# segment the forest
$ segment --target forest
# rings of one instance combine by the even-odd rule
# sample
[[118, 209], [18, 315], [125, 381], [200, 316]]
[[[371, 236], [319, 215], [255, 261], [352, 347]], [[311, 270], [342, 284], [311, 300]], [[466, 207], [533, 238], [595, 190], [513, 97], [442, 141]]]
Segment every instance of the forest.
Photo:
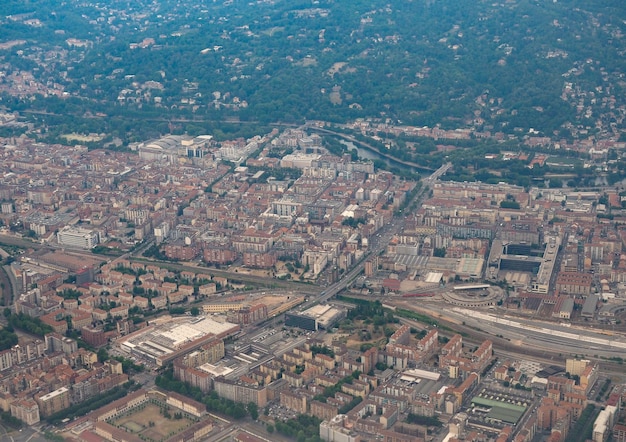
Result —
[[[171, 131], [173, 122], [176, 130], [192, 132], [219, 130], [225, 120], [261, 125], [278, 122], [299, 123], [308, 118], [341, 123], [358, 118], [388, 118], [398, 123], [422, 126], [489, 128], [507, 133], [535, 131], [542, 135], [569, 134], [578, 128], [595, 127], [594, 116], [600, 113], [615, 127], [623, 128], [622, 106], [625, 96], [620, 75], [626, 67], [624, 36], [625, 3], [612, 0], [596, 4], [580, 0], [554, 2], [525, 0], [503, 2], [444, 0], [358, 0], [347, 2], [294, 0], [262, 3], [232, 2], [206, 4], [195, 0], [63, 2], [26, 2], [11, 0], [0, 4], [1, 43], [20, 40], [24, 42], [0, 51], [0, 68], [6, 76], [16, 72], [29, 72], [42, 84], [62, 86], [63, 96], [36, 94], [31, 97], [17, 96], [0, 80], [0, 107], [26, 112], [30, 119], [48, 128], [44, 135], [53, 139], [66, 132], [105, 133], [129, 142]], [[602, 107], [602, 98], [617, 100], [611, 112]], [[583, 100], [588, 107], [583, 114], [576, 108]], [[237, 133], [243, 126], [239, 124], [229, 129]]]

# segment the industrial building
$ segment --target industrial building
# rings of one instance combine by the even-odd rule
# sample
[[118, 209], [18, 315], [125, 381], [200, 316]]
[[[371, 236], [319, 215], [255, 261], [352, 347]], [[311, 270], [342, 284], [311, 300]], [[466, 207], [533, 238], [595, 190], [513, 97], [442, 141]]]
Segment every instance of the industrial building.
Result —
[[300, 328], [307, 330], [315, 331], [319, 329], [328, 329], [346, 316], [346, 311], [347, 310], [330, 305], [317, 305], [299, 313], [287, 313], [285, 316], [285, 325]]
[[300, 328], [306, 330], [313, 331], [317, 331], [317, 321], [313, 318], [306, 316], [302, 314], [294, 313], [285, 313], [285, 325], [289, 327], [293, 327]]
[[236, 334], [240, 329], [238, 325], [227, 322], [218, 322], [206, 317], [202, 316], [194, 318], [176, 318], [166, 323], [153, 326], [135, 333], [124, 339], [119, 345], [120, 349], [124, 352], [152, 362], [158, 366], [162, 366], [179, 356], [197, 349], [211, 341], [221, 339]]
[[585, 318], [593, 318], [599, 301], [598, 295], [590, 294], [585, 300], [582, 309], [581, 316]]

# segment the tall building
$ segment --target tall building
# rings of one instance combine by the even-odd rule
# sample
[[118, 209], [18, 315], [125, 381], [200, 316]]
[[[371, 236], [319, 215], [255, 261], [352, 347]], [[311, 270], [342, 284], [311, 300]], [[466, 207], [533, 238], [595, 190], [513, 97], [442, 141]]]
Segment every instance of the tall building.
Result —
[[203, 364], [209, 363], [213, 364], [223, 358], [225, 354], [224, 341], [220, 339], [217, 339], [202, 346], [198, 349], [182, 357], [181, 360], [183, 365], [189, 367], [196, 367]]
[[99, 243], [99, 236], [98, 232], [82, 228], [66, 226], [57, 233], [57, 240], [60, 245], [84, 249], [91, 249]]
[[221, 397], [246, 404], [253, 401], [258, 407], [264, 407], [267, 402], [267, 389], [264, 387], [240, 381], [235, 381], [227, 379], [223, 377], [214, 378], [214, 388], [218, 395]]
[[262, 304], [258, 304], [253, 306], [247, 306], [239, 310], [237, 314], [236, 322], [244, 325], [251, 324], [256, 322], [267, 318], [268, 311], [266, 305]]
[[49, 333], [44, 336], [47, 351], [50, 353], [60, 351], [66, 354], [66, 355], [70, 355], [78, 351], [78, 347], [77, 342], [73, 339], [63, 336], [57, 333]]
[[81, 328], [81, 335], [84, 341], [91, 345], [95, 347], [99, 347], [106, 344], [108, 341], [108, 337], [105, 333], [102, 327], [94, 327], [86, 326]]
[[40, 393], [35, 395], [34, 398], [39, 405], [40, 413], [43, 417], [47, 417], [59, 411], [69, 408], [70, 404], [70, 390], [66, 387], [62, 387], [47, 394]]

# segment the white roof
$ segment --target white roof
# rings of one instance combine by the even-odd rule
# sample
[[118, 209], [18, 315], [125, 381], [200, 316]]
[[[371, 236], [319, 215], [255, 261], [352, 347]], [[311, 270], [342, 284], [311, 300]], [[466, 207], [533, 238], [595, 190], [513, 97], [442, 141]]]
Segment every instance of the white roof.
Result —
[[436, 283], [440, 282], [443, 277], [443, 273], [439, 272], [430, 272], [426, 275], [425, 279], [425, 283]]
[[67, 387], [62, 387], [49, 393], [41, 397], [41, 400], [46, 401], [51, 399], [68, 391], [69, 391]]

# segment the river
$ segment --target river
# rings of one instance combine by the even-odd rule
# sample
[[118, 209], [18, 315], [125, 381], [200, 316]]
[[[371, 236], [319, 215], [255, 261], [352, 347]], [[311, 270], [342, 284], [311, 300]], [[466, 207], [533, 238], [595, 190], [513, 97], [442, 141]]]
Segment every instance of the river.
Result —
[[409, 169], [413, 172], [424, 172], [424, 170], [420, 170], [414, 167], [409, 166], [395, 161], [389, 158], [382, 156], [376, 152], [370, 149], [364, 147], [358, 148], [353, 142], [340, 139], [340, 143], [341, 143], [347, 147], [348, 151], [356, 150], [357, 154], [360, 159], [367, 160], [375, 161], [377, 160], [382, 161], [389, 166], [395, 167], [401, 169]]

